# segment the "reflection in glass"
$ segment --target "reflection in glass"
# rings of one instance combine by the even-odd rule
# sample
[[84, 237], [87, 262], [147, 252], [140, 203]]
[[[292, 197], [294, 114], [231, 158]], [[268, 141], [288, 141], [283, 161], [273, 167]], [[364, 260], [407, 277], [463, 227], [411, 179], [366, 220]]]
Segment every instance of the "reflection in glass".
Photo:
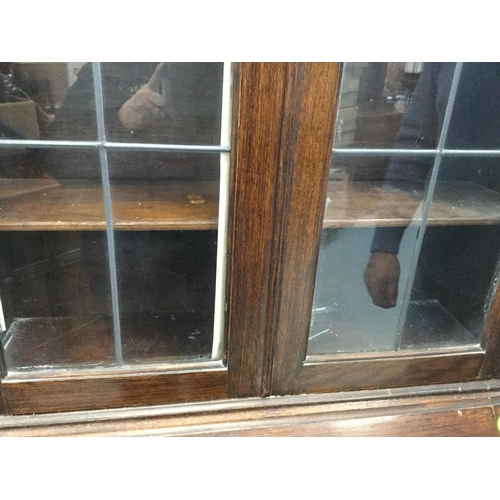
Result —
[[[162, 153], [161, 145], [229, 146], [230, 133], [231, 65], [219, 63], [103, 63], [100, 67], [106, 143], [97, 145], [96, 97], [93, 67], [91, 63], [0, 63], [0, 142], [0, 207], [0, 336], [9, 370], [69, 366], [110, 366], [125, 363], [220, 359], [223, 350], [224, 278], [224, 231], [218, 235], [218, 225], [226, 226], [229, 167], [229, 153]], [[9, 144], [9, 140], [94, 141], [83, 146], [37, 149]], [[158, 151], [134, 150], [130, 143], [157, 143]], [[112, 141], [123, 141], [126, 151], [112, 149]], [[104, 180], [109, 172], [110, 188]], [[112, 222], [114, 234], [106, 224]], [[219, 189], [224, 199], [219, 204]]]
[[220, 143], [223, 76], [223, 63], [177, 63], [167, 62], [165, 63], [103, 63], [102, 68], [106, 131], [108, 140], [149, 143], [215, 145]]
[[[344, 63], [334, 143], [335, 148], [349, 147], [372, 148], [393, 148], [396, 142], [398, 147], [407, 149], [425, 149], [435, 147], [435, 138], [442, 124], [437, 118], [444, 110], [439, 107], [446, 105], [455, 63], [375, 63]], [[411, 133], [417, 128], [424, 133], [415, 136]], [[407, 114], [411, 105], [412, 112]], [[440, 108], [436, 114], [436, 105]]]
[[[399, 239], [399, 273], [393, 276], [395, 284], [404, 290], [409, 277], [412, 256], [421, 220], [421, 207], [427, 191], [426, 183], [409, 185], [405, 180], [395, 181], [390, 188], [386, 185], [385, 174], [391, 163], [391, 158], [342, 157], [336, 156], [333, 161], [327, 199], [310, 331], [309, 354], [387, 350], [393, 349], [400, 314], [403, 306], [401, 298], [394, 299], [394, 307], [384, 308], [374, 305], [364, 280], [364, 271], [370, 259], [372, 247], [379, 240], [386, 241], [386, 236], [379, 231], [393, 231]], [[420, 158], [406, 157], [407, 163], [421, 169]], [[401, 229], [404, 224], [406, 231]]]
[[[8, 369], [24, 369], [46, 366], [75, 365], [106, 365], [114, 362], [114, 348], [111, 317], [109, 277], [106, 241], [102, 237], [105, 226], [105, 218], [98, 155], [94, 152], [81, 153], [68, 150], [62, 159], [60, 150], [0, 148], [0, 262], [1, 336]], [[84, 161], [85, 167], [79, 170], [74, 167]], [[61, 158], [64, 162], [55, 168]]]
[[[369, 143], [371, 147], [393, 147], [397, 150], [409, 149], [408, 153], [385, 156], [346, 156], [334, 154], [332, 164], [309, 339], [308, 354], [432, 348], [477, 344], [497, 281], [497, 267], [500, 248], [499, 231], [500, 212], [499, 163], [498, 158], [452, 156], [440, 157], [433, 154], [412, 155], [410, 149], [436, 149], [442, 131], [448, 148], [450, 143], [459, 149], [466, 144], [480, 144], [483, 149], [497, 149], [500, 135], [500, 100], [497, 96], [500, 85], [499, 64], [475, 65], [464, 64], [462, 72], [454, 63], [424, 63], [421, 67], [392, 143], [385, 141]], [[366, 102], [366, 81], [378, 81], [377, 96], [384, 95], [391, 63], [361, 67], [358, 103]], [[456, 97], [450, 92], [453, 78], [459, 78]], [[449, 128], [443, 124], [447, 108], [452, 115]], [[347, 67], [342, 85], [356, 66]], [[336, 135], [343, 124], [339, 110]], [[482, 114], [472, 113], [475, 100]], [[353, 144], [360, 145], [357, 126]], [[485, 112], [483, 104], [485, 100], [492, 109]], [[368, 131], [379, 133], [373, 125]]]
[[[497, 268], [500, 250], [500, 158], [445, 157], [441, 162], [430, 217], [416, 265], [413, 287], [408, 291], [410, 306], [403, 331], [411, 333], [398, 340], [400, 349], [420, 346], [431, 347], [436, 345], [478, 343], [496, 284]], [[417, 319], [415, 310], [424, 317]]]
[[457, 95], [446, 143], [446, 148], [455, 149], [500, 149], [500, 137], [498, 133], [500, 129], [500, 63], [465, 63], [463, 67], [457, 91]]
[[131, 363], [178, 359], [210, 359], [213, 338], [219, 187], [219, 155], [142, 152], [114, 152], [109, 156], [116, 260], [124, 363]]
[[59, 140], [96, 140], [95, 98], [94, 99], [92, 66], [88, 63], [0, 63], [0, 139]]

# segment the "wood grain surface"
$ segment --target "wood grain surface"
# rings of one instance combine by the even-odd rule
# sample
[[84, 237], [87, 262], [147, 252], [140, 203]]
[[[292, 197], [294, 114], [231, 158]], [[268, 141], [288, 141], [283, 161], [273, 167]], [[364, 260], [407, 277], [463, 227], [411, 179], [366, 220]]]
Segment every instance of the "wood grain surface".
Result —
[[264, 351], [270, 303], [270, 265], [273, 254], [274, 218], [282, 120], [282, 107], [286, 78], [286, 63], [242, 63], [240, 76], [234, 87], [234, 91], [239, 97], [239, 107], [233, 110], [234, 124], [232, 146], [233, 172], [230, 203], [232, 207], [231, 223], [229, 227], [229, 245], [228, 292], [230, 299], [228, 310], [228, 343], [229, 397], [260, 396], [262, 376], [265, 366], [265, 355]]
[[297, 396], [292, 399], [266, 400], [258, 399], [245, 402], [226, 402], [202, 403], [163, 409], [110, 410], [105, 413], [93, 412], [74, 413], [70, 415], [51, 415], [8, 417], [0, 418], [0, 436], [340, 436], [500, 436], [496, 421], [494, 402], [498, 400], [498, 391], [478, 393], [404, 397], [336, 402], [311, 403], [314, 396]]
[[[119, 230], [210, 230], [217, 229], [219, 186], [218, 181], [158, 181], [154, 182], [116, 181], [111, 186], [114, 229]], [[9, 190], [19, 192], [26, 181], [31, 185], [34, 181], [20, 179], [17, 185], [12, 185], [0, 194], [0, 230], [6, 231], [105, 230], [106, 225], [101, 184], [96, 182], [66, 181], [65, 185], [52, 185], [46, 188], [14, 196], [9, 195]], [[198, 194], [205, 202], [193, 204], [189, 196]]]
[[100, 373], [93, 376], [88, 374], [80, 376], [74, 374], [70, 377], [61, 376], [52, 378], [39, 377], [31, 379], [8, 377], [2, 383], [8, 412], [13, 415], [96, 409], [102, 409], [199, 401], [211, 401], [227, 398], [227, 370], [223, 368], [203, 370], [198, 366], [191, 371], [145, 374], [140, 372], [124, 374], [113, 372], [107, 375]]
[[[122, 181], [112, 184], [112, 199], [114, 226], [117, 230], [144, 230], [217, 229], [219, 185], [217, 181], [161, 181], [155, 184], [142, 182]], [[0, 230], [103, 230], [105, 225], [101, 184], [69, 180], [64, 187], [49, 180], [17, 179], [7, 183], [0, 183]], [[328, 200], [323, 227], [328, 228], [379, 226], [402, 226], [421, 221], [421, 207], [422, 193], [401, 188], [389, 191], [385, 189], [383, 182], [355, 181], [330, 181], [328, 185]], [[438, 183], [428, 221], [428, 225], [475, 225], [500, 223], [500, 195], [478, 184], [465, 181], [445, 181]], [[194, 195], [201, 201], [193, 203]]]
[[[402, 185], [400, 189], [386, 189], [383, 182], [357, 181], [330, 181], [328, 185], [327, 203], [323, 227], [328, 228], [381, 226], [406, 226], [411, 222], [418, 224], [421, 220], [422, 201], [424, 197], [423, 192], [410, 190]], [[437, 184], [427, 223], [431, 225], [487, 225], [500, 223], [500, 195], [476, 183], [464, 181], [442, 181]]]
[[282, 178], [279, 199], [279, 245], [276, 251], [276, 276], [274, 293], [273, 348], [272, 394], [287, 395], [295, 383], [306, 353], [308, 332], [312, 307], [317, 260], [323, 222], [333, 139], [339, 72], [339, 64], [323, 64], [307, 63], [297, 68], [290, 68], [289, 77], [291, 90], [288, 95], [286, 116], [294, 117], [283, 124], [288, 139], [283, 142], [280, 154], [280, 162], [282, 169]]
[[481, 352], [463, 352], [428, 355], [417, 355], [386, 357], [379, 355], [359, 360], [340, 360], [335, 362], [305, 363], [296, 378], [288, 383], [288, 392], [295, 394], [382, 388], [413, 386], [438, 383], [446, 383], [475, 380], [486, 355]]

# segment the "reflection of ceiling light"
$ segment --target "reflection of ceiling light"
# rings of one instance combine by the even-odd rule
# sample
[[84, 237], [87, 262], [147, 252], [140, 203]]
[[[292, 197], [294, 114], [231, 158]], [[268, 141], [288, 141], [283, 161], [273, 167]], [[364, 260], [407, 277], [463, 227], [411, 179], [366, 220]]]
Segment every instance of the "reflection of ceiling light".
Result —
[[406, 62], [404, 72], [410, 74], [420, 74], [422, 71], [423, 62]]
[[335, 422], [335, 425], [345, 428], [349, 428], [366, 427], [379, 424], [383, 424], [388, 423], [395, 419], [396, 415], [388, 415], [386, 416], [368, 417], [364, 417], [357, 419], [343, 420]]

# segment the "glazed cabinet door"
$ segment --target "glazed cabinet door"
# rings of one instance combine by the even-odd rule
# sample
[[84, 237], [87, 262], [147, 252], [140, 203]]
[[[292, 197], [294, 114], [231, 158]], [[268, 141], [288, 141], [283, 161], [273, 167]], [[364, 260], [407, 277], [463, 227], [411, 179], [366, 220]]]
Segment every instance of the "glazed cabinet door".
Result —
[[[268, 244], [272, 230], [277, 144], [282, 118], [285, 78], [285, 64], [157, 63], [2, 63], [0, 87], [0, 263], [1, 413], [17, 414], [227, 399], [229, 385], [247, 385], [249, 395], [260, 395], [250, 382], [252, 374], [246, 370], [242, 381], [237, 382], [242, 363], [256, 371], [264, 355], [257, 338], [267, 315], [268, 255], [261, 249]], [[247, 159], [251, 149], [258, 151], [259, 163], [252, 166]]]
[[281, 201], [281, 228], [272, 349], [272, 376], [268, 386], [272, 395], [398, 387], [493, 378], [499, 375], [499, 297], [497, 291], [500, 249], [500, 68], [499, 64], [407, 63], [344, 63], [339, 73], [326, 64], [306, 64], [290, 76], [298, 89], [285, 105], [290, 113], [297, 113], [300, 126], [289, 131], [295, 146], [283, 160], [284, 195]]

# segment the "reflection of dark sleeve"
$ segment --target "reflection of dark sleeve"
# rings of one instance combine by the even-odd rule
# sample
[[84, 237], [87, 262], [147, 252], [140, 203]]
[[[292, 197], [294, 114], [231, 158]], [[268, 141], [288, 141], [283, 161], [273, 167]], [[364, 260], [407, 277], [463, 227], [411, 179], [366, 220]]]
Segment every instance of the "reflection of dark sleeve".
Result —
[[[401, 126], [395, 140], [395, 149], [431, 149], [436, 147], [438, 134], [442, 124], [455, 63], [426, 63], [417, 84], [411, 104], [403, 117]], [[433, 157], [422, 157], [394, 156], [390, 164], [384, 190], [389, 191], [396, 189], [411, 189], [423, 193], [433, 162]], [[381, 251], [396, 254], [398, 253], [402, 237], [407, 226], [400, 227], [377, 227], [371, 247], [371, 252]]]
[[[43, 138], [47, 140], [78, 141], [97, 141], [96, 113], [94, 91], [93, 72], [91, 63], [86, 63], [80, 70], [76, 81], [70, 88], [62, 106], [58, 109], [54, 120], [46, 130]], [[87, 179], [99, 178], [100, 174], [98, 158], [95, 152], [82, 149], [63, 149], [50, 149], [45, 153], [44, 167], [48, 174], [59, 180], [70, 178]], [[105, 107], [106, 129], [107, 133], [118, 131], [122, 134], [126, 132], [119, 119], [118, 113], [120, 108], [130, 97], [120, 89], [127, 86], [126, 71], [119, 77], [113, 76], [114, 65], [103, 64], [103, 90], [105, 97]]]
[[[93, 141], [97, 140], [95, 104], [93, 86], [93, 75], [91, 63], [86, 63], [79, 72], [77, 79], [70, 89], [61, 107], [57, 109], [54, 120], [46, 129], [42, 138], [46, 140], [71, 141]], [[71, 178], [92, 178], [97, 176], [95, 153], [87, 150], [61, 148], [63, 149], [50, 149], [41, 151], [44, 170], [51, 176], [59, 180]]]
[[[53, 122], [46, 132], [45, 139], [60, 140], [97, 141], [97, 135], [95, 99], [94, 94], [93, 72], [91, 63], [86, 63], [80, 70], [76, 81], [70, 88], [63, 104], [57, 111]], [[102, 82], [104, 98], [106, 129], [107, 135], [130, 135], [120, 122], [118, 114], [121, 107], [132, 95], [128, 90], [129, 85], [137, 79], [137, 75], [141, 76], [140, 83], [145, 83], [150, 76], [151, 66], [142, 63], [128, 64], [105, 63], [101, 65], [102, 71]]]
[[[157, 63], [103, 63], [101, 67], [105, 111], [106, 140], [113, 142], [180, 144], [218, 144], [220, 133], [223, 64], [219, 63], [167, 63], [166, 69], [167, 82], [169, 86], [169, 114], [162, 124], [148, 125], [141, 130], [131, 132], [119, 120], [119, 110], [137, 91], [140, 87], [148, 82], [155, 70]], [[214, 180], [218, 178], [218, 156], [214, 155], [173, 154], [169, 156], [162, 152], [129, 151], [121, 154], [117, 152], [109, 154], [110, 176], [131, 179], [169, 178]], [[54, 140], [97, 141], [97, 135], [92, 66], [88, 63], [82, 67], [77, 78], [44, 138]], [[100, 179], [99, 160], [96, 152], [82, 149], [54, 149], [44, 153], [44, 168], [47, 173], [60, 181], [67, 179]]]
[[66, 98], [62, 106], [58, 109], [54, 120], [45, 132], [44, 139], [49, 140], [96, 140], [96, 116], [94, 100], [93, 83], [93, 76], [91, 64], [87, 63], [80, 70], [76, 81], [69, 90]]

